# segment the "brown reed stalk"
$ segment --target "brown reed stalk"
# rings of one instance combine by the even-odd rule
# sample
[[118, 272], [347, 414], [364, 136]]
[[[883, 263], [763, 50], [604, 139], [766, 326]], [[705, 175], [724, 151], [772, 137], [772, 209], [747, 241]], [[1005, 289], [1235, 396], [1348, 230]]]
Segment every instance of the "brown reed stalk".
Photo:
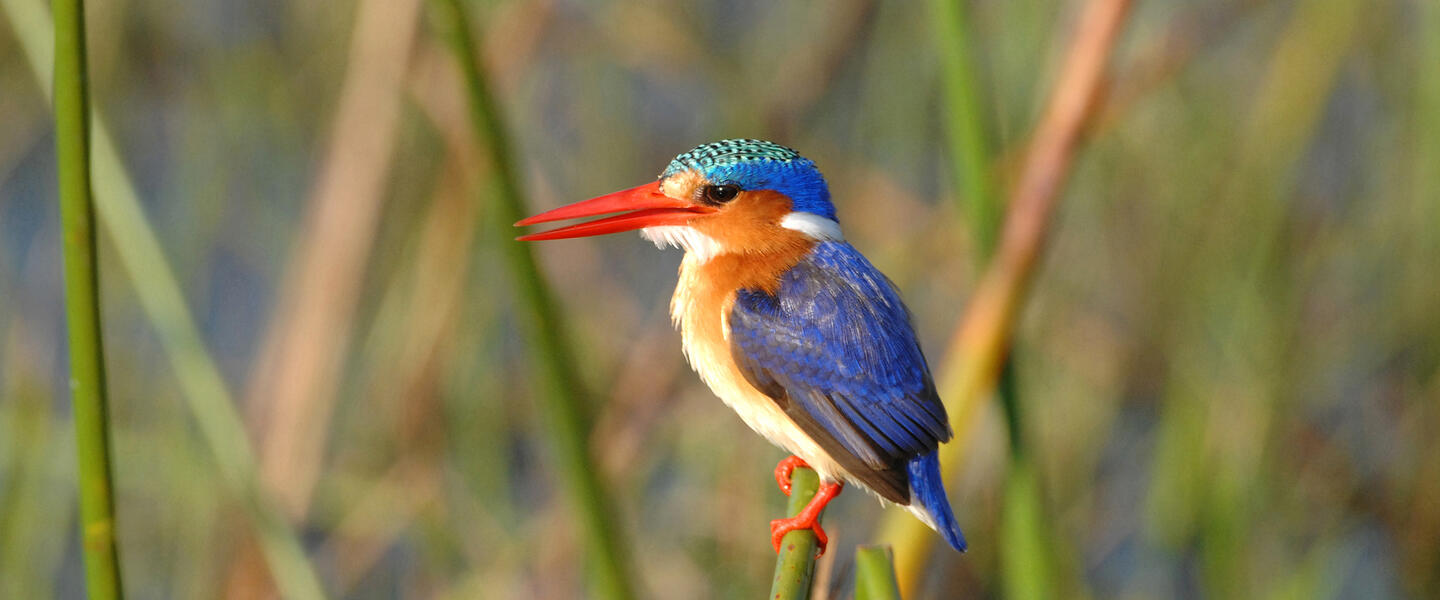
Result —
[[[1130, 0], [1091, 0], [1084, 8], [1076, 24], [1075, 33], [1042, 118], [1031, 138], [1019, 175], [1012, 189], [1004, 223], [997, 243], [995, 256], [980, 282], [938, 372], [940, 389], [958, 436], [940, 450], [946, 479], [950, 481], [963, 461], [964, 444], [982, 401], [993, 389], [1009, 348], [1016, 322], [1051, 228], [1053, 215], [1087, 123], [1100, 102], [1109, 58], [1131, 6]], [[903, 593], [915, 590], [926, 556], [937, 538], [909, 515], [894, 510], [881, 525], [879, 541], [895, 547], [897, 573]]]

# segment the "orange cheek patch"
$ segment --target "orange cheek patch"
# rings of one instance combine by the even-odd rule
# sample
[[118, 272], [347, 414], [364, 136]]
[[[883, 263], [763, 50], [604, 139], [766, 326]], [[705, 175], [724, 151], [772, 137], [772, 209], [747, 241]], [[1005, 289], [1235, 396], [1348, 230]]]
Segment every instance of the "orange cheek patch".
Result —
[[803, 234], [780, 226], [780, 220], [791, 211], [791, 203], [787, 197], [772, 191], [743, 192], [716, 214], [692, 220], [690, 226], [700, 232], [717, 240], [727, 252], [712, 259], [703, 266], [705, 276], [715, 282], [719, 289], [760, 289], [773, 294], [778, 287], [780, 274], [794, 266], [813, 247], [814, 242]]
[[724, 247], [733, 252], [762, 253], [783, 249], [805, 239], [803, 235], [779, 226], [780, 220], [791, 211], [791, 201], [775, 191], [744, 191], [734, 200], [723, 206], [719, 212], [692, 220], [690, 226], [722, 243]]

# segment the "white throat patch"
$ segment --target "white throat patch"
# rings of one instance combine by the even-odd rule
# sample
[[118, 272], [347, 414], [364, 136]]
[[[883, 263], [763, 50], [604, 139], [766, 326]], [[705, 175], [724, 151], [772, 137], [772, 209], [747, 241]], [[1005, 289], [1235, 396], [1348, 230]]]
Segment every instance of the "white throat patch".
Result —
[[818, 241], [834, 240], [838, 241], [844, 239], [840, 226], [836, 221], [812, 213], [800, 212], [791, 212], [782, 218], [780, 222], [781, 227], [801, 232], [811, 238]]
[[717, 255], [723, 250], [719, 241], [689, 226], [678, 225], [664, 226], [648, 227], [640, 230], [640, 235], [660, 248], [671, 246], [679, 248], [694, 256], [696, 260], [702, 263], [707, 261]]

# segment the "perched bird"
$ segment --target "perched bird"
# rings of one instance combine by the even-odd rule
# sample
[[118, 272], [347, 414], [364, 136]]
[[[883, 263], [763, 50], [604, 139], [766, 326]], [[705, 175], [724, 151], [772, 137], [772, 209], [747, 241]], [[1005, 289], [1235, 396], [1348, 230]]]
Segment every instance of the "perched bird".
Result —
[[673, 245], [685, 250], [670, 308], [691, 367], [751, 428], [793, 455], [778, 464], [775, 474], [783, 493], [790, 494], [790, 474], [796, 466], [809, 466], [819, 474], [823, 486], [798, 516], [771, 523], [772, 540], [778, 552], [783, 534], [795, 529], [813, 529], [823, 549], [828, 540], [817, 519], [847, 481], [906, 508], [960, 551], [967, 547], [942, 485], [936, 447], [951, 438], [951, 429], [906, 309], [892, 283], [844, 239], [825, 180], [813, 162], [787, 147], [761, 140], [733, 139], [702, 145], [677, 156], [655, 182], [551, 210], [522, 220], [517, 226], [617, 213], [622, 214], [517, 238], [521, 240], [553, 240], [636, 230], [658, 246]]

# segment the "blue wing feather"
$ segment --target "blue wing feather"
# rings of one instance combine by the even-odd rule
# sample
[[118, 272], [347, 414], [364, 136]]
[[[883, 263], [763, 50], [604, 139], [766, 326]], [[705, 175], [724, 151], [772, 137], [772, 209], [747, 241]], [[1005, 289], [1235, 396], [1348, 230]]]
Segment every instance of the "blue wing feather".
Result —
[[732, 354], [748, 380], [780, 403], [799, 426], [827, 448], [845, 468], [890, 499], [907, 505], [911, 497], [907, 465], [913, 458], [930, 453], [952, 433], [906, 310], [892, 284], [858, 252], [842, 241], [818, 244], [806, 258], [783, 274], [774, 295], [758, 290], [739, 290], [729, 321]]

